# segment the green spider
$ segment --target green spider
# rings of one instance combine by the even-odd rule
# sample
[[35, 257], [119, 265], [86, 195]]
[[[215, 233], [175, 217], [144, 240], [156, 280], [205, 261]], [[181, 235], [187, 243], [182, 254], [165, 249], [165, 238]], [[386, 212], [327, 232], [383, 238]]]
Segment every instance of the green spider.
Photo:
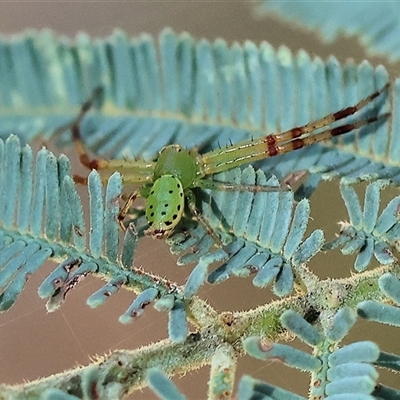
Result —
[[[370, 117], [362, 120], [315, 132], [336, 121], [341, 120], [355, 113], [367, 105], [387, 89], [390, 84], [386, 84], [381, 90], [375, 92], [355, 105], [348, 107], [302, 126], [296, 127], [284, 132], [244, 141], [200, 155], [196, 150], [187, 150], [176, 144], [163, 147], [154, 161], [134, 160], [110, 160], [90, 158], [85, 149], [80, 132], [80, 122], [92, 105], [93, 101], [100, 93], [100, 88], [96, 89], [90, 99], [82, 105], [81, 112], [71, 128], [73, 139], [80, 161], [85, 167], [105, 173], [102, 180], [106, 181], [113, 172], [120, 171], [124, 184], [133, 184], [140, 185], [140, 189], [130, 194], [118, 217], [119, 222], [123, 228], [123, 220], [136, 198], [140, 196], [146, 198], [145, 213], [149, 226], [145, 233], [156, 238], [169, 237], [183, 217], [186, 202], [194, 218], [204, 225], [208, 232], [217, 243], [221, 244], [219, 239], [195, 205], [195, 198], [192, 188], [259, 192], [288, 190], [289, 187], [273, 187], [253, 185], [232, 184], [213, 180], [208, 176], [252, 162], [292, 151], [348, 132], [389, 116], [389, 113]], [[75, 181], [79, 183], [87, 183], [86, 178], [75, 176]]]

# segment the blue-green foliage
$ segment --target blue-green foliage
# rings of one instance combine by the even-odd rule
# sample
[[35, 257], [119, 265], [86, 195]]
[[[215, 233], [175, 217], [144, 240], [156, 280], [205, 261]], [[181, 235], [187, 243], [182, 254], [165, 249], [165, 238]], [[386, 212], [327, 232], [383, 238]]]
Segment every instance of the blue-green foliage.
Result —
[[[82, 239], [75, 232], [81, 228], [79, 219], [82, 214], [78, 204], [71, 202], [66, 204], [66, 199], [76, 198], [75, 186], [71, 183], [68, 160], [62, 156], [58, 160], [50, 153], [43, 149], [38, 153], [35, 165], [30, 147], [26, 146], [22, 149], [17, 138], [13, 135], [6, 142], [0, 141], [1, 174], [1, 204], [0, 208], [1, 232], [1, 250], [0, 254], [1, 276], [1, 282], [0, 309], [5, 310], [12, 306], [24, 287], [27, 279], [50, 257], [66, 257], [68, 253], [63, 250], [71, 244], [80, 252]], [[76, 206], [74, 214], [70, 206]]]
[[[134, 267], [135, 248], [147, 225], [138, 209], [122, 239], [117, 219], [124, 171], [112, 175], [104, 188], [99, 173], [91, 172], [88, 177], [89, 225], [85, 224], [82, 203], [72, 178], [68, 160], [41, 149], [35, 161], [30, 146], [22, 147], [15, 135], [0, 143], [0, 310], [6, 310], [14, 304], [29, 277], [49, 258], [60, 263], [39, 288], [39, 296], [48, 299], [48, 310], [54, 310], [63, 302], [67, 293], [90, 273], [106, 279], [105, 285], [88, 299], [90, 307], [98, 307], [123, 286], [132, 288], [138, 295], [120, 318], [120, 322], [130, 322], [142, 314], [145, 306], [154, 302], [157, 310], [169, 312], [169, 337], [175, 344], [184, 342], [188, 334], [187, 310], [199, 286], [205, 282], [218, 283], [231, 275], [244, 276], [255, 274], [253, 284], [262, 287], [272, 283], [275, 294], [283, 296], [291, 293], [295, 284], [301, 284], [307, 262], [321, 250], [324, 238], [321, 229], [306, 236], [310, 209], [308, 198], [321, 180], [344, 175], [340, 190], [349, 211], [350, 223], [330, 248], [343, 244], [345, 255], [357, 251], [356, 270], [361, 271], [367, 267], [373, 255], [383, 264], [396, 262], [391, 250], [398, 240], [398, 198], [393, 199], [378, 217], [380, 191], [388, 182], [378, 180], [367, 187], [363, 211], [351, 186], [354, 177], [366, 176], [369, 180], [389, 179], [396, 185], [400, 179], [400, 80], [365, 109], [344, 121], [360, 120], [391, 110], [390, 124], [384, 119], [325, 144], [315, 145], [281, 156], [258, 162], [255, 168], [237, 169], [213, 176], [216, 180], [240, 183], [277, 186], [286, 175], [301, 170], [310, 171], [309, 177], [298, 191], [262, 192], [195, 191], [197, 203], [204, 216], [226, 245], [215, 250], [212, 237], [189, 216], [168, 242], [175, 253], [182, 253], [178, 264], [197, 263], [184, 288]], [[64, 143], [70, 142], [69, 125], [78, 113], [80, 105], [99, 84], [104, 88], [104, 98], [96, 100], [98, 111], [85, 117], [82, 123], [83, 140], [90, 150], [98, 155], [153, 158], [164, 144], [176, 143], [205, 152], [220, 145], [288, 129], [354, 104], [385, 85], [389, 77], [383, 67], [373, 68], [368, 62], [340, 64], [334, 57], [325, 62], [302, 51], [294, 55], [285, 46], [276, 50], [266, 43], [257, 46], [250, 42], [229, 46], [223, 41], [196, 41], [187, 34], [177, 35], [166, 29], [156, 43], [148, 34], [132, 41], [119, 31], [107, 39], [93, 41], [83, 34], [73, 41], [56, 38], [49, 32], [32, 32], [22, 37], [0, 40], [0, 75], [3, 81], [0, 96], [0, 133], [4, 137], [16, 132], [24, 143], [38, 136], [49, 139], [53, 134]], [[326, 356], [322, 358], [282, 345], [274, 345], [272, 357], [284, 357], [288, 365], [310, 371], [327, 384], [315, 389], [315, 395], [353, 393], [356, 388], [360, 397], [372, 393], [377, 377], [371, 363], [379, 363], [379, 349], [371, 343], [355, 343], [330, 354], [330, 344], [341, 341], [356, 320], [346, 307], [338, 312], [325, 332], [318, 331], [309, 320], [292, 311], [283, 312], [279, 323]], [[239, 398], [297, 399], [301, 397], [248, 377], [239, 384]], [[381, 317], [375, 303], [360, 303], [359, 315], [390, 323], [398, 318], [397, 307], [389, 310], [389, 319]], [[176, 388], [166, 385], [160, 372], [154, 370], [147, 376], [156, 391], [161, 387], [164, 395], [178, 396]], [[94, 367], [83, 380], [85, 391], [100, 379]], [[260, 339], [248, 338], [244, 346], [267, 359], [258, 345]], [[385, 280], [381, 289], [386, 296], [396, 299], [394, 282]], [[208, 272], [208, 266], [216, 261], [222, 265]], [[58, 392], [48, 392], [48, 398], [62, 398]], [[307, 282], [307, 289], [314, 290], [312, 282]], [[389, 109], [388, 97], [394, 101]]]
[[379, 278], [378, 282], [380, 290], [384, 293], [386, 297], [394, 301], [396, 305], [383, 304], [383, 303], [371, 300], [367, 300], [359, 303], [357, 309], [358, 315], [362, 318], [398, 327], [400, 326], [400, 282], [398, 278], [390, 273], [386, 273]]
[[373, 54], [383, 55], [394, 61], [400, 58], [399, 44], [400, 24], [398, 17], [400, 10], [399, 2], [392, 1], [378, 2], [362, 2], [355, 0], [349, 0], [340, 3], [340, 8], [335, 2], [327, 1], [319, 2], [317, 7], [310, 8], [310, 2], [303, 0], [298, 0], [294, 2], [290, 2], [279, 0], [265, 0], [257, 3], [257, 13], [263, 13], [267, 15], [271, 13], [277, 14], [282, 18], [291, 22], [318, 31], [327, 41], [333, 41], [342, 33], [357, 37], [365, 48]]
[[247, 375], [244, 375], [239, 382], [237, 398], [241, 400], [251, 400], [255, 399], [264, 400], [306, 400], [306, 398], [295, 394], [294, 393], [277, 387], [257, 379], [255, 379]]
[[[121, 192], [121, 178], [118, 173], [111, 176], [105, 190], [96, 171], [89, 174], [90, 224], [87, 230], [84, 221], [82, 204], [71, 175], [69, 163], [65, 155], [56, 160], [54, 155], [45, 149], [40, 150], [34, 163], [32, 151], [28, 145], [21, 149], [19, 139], [15, 136], [11, 136], [5, 143], [0, 140], [0, 156], [3, 161], [0, 174], [3, 184], [0, 190], [0, 289], [0, 310], [5, 311], [13, 305], [23, 289], [27, 280], [48, 259], [63, 260], [40, 286], [38, 292], [41, 297], [48, 299], [47, 309], [51, 312], [60, 306], [68, 292], [89, 274], [97, 274], [110, 282], [88, 299], [88, 304], [94, 307], [104, 303], [106, 299], [123, 285], [127, 285], [140, 293], [121, 319], [124, 323], [143, 313], [144, 307], [155, 299], [174, 292], [178, 289], [165, 280], [157, 278], [157, 288], [155, 288], [155, 277], [132, 268], [134, 245], [137, 235], [129, 228], [123, 238], [119, 238], [119, 226], [116, 218], [119, 212], [118, 199]], [[184, 320], [174, 327], [182, 333], [172, 335], [172, 339], [182, 341], [186, 336], [186, 329], [181, 328], [183, 323], [186, 327], [186, 314], [178, 293], [172, 304], [171, 317], [176, 321]]]
[[[352, 343], [331, 352], [327, 358], [323, 354], [327, 348], [341, 341], [356, 321], [356, 313], [351, 309], [347, 307], [338, 311], [329, 325], [325, 327], [324, 335], [295, 312], [290, 310], [284, 312], [281, 317], [282, 325], [315, 349], [313, 356], [307, 353], [282, 344], [264, 342], [261, 337], [250, 337], [244, 340], [244, 346], [248, 354], [259, 359], [267, 361], [277, 358], [289, 366], [313, 373], [313, 381], [324, 384], [312, 386], [311, 393], [315, 398], [338, 399], [347, 398], [365, 400], [374, 399], [380, 389], [377, 385], [379, 375], [374, 365], [394, 370], [398, 369], [397, 365], [398, 357], [391, 355], [382, 355], [379, 348], [375, 343], [367, 341]], [[304, 399], [292, 393], [287, 393], [281, 388], [244, 376], [241, 380], [238, 394], [240, 399], [262, 398], [269, 399]], [[397, 396], [400, 392], [386, 387], [385, 391]]]
[[[207, 279], [209, 283], [218, 283], [228, 279], [230, 275], [245, 277], [255, 273], [254, 286], [264, 287], [274, 281], [274, 293], [282, 297], [291, 292], [294, 284], [293, 270], [306, 263], [320, 250], [324, 240], [322, 231], [316, 230], [305, 240], [304, 236], [308, 223], [310, 208], [308, 200], [304, 199], [296, 205], [293, 192], [289, 191], [261, 192], [253, 193], [247, 192], [213, 191], [211, 204], [206, 198], [202, 206], [203, 213], [217, 233], [230, 235], [230, 240], [225, 249], [212, 250], [213, 242], [201, 226], [189, 231], [193, 234], [181, 240], [181, 235], [170, 238], [171, 248], [174, 253], [181, 253], [196, 245], [196, 252], [189, 252], [180, 257], [177, 263], [184, 265], [198, 260], [199, 262], [190, 275], [185, 292], [186, 296], [191, 296], [207, 277], [206, 270], [208, 264], [226, 259], [226, 262], [209, 274]], [[279, 182], [274, 177], [267, 181], [265, 174], [260, 171], [255, 172], [251, 166], [241, 171], [237, 169], [215, 176], [219, 181], [247, 185], [255, 184], [273, 186], [279, 186]]]
[[154, 367], [147, 371], [147, 379], [150, 387], [153, 391], [159, 395], [159, 397], [165, 400], [185, 400], [186, 396], [182, 395], [172, 382], [168, 378], [159, 368]]
[[66, 394], [66, 393], [59, 389], [49, 389], [44, 392], [43, 396], [43, 400], [78, 400], [79, 398], [75, 396]]
[[365, 192], [364, 209], [363, 211], [353, 185], [361, 180], [343, 178], [340, 187], [341, 193], [349, 213], [349, 223], [344, 223], [340, 232], [337, 238], [331, 242], [324, 245], [324, 249], [332, 249], [338, 247], [342, 247], [342, 253], [347, 255], [357, 253], [357, 257], [355, 261], [355, 269], [362, 272], [370, 263], [373, 256], [382, 264], [391, 264], [398, 260], [392, 251], [400, 237], [400, 223], [398, 217], [398, 212], [400, 205], [400, 196], [394, 197], [378, 217], [380, 202], [380, 191], [385, 187], [389, 185], [390, 181], [379, 180], [368, 185]]
[[[35, 32], [10, 40], [4, 40], [0, 48], [0, 73], [7, 85], [0, 94], [0, 119], [2, 136], [15, 133], [28, 140], [40, 135], [50, 137], [56, 128], [73, 119], [79, 106], [99, 84], [104, 88], [103, 111], [82, 121], [82, 134], [88, 147], [98, 155], [153, 158], [163, 145], [174, 142], [190, 148], [197, 147], [204, 151], [227, 143], [288, 129], [355, 103], [384, 85], [389, 77], [382, 66], [375, 69], [367, 62], [357, 65], [351, 62], [342, 65], [332, 57], [325, 63], [319, 58], [312, 59], [303, 51], [293, 55], [285, 46], [275, 50], [266, 42], [258, 47], [250, 42], [228, 46], [222, 39], [211, 43], [204, 40], [197, 42], [187, 34], [177, 35], [168, 30], [160, 36], [158, 44], [147, 34], [131, 41], [120, 31], [105, 40], [92, 41], [85, 35], [78, 36], [74, 42], [57, 39], [49, 32]], [[380, 123], [360, 129], [355, 142], [353, 133], [337, 140], [335, 147], [313, 146], [282, 157], [278, 162], [273, 158], [260, 164], [266, 172], [281, 178], [296, 170], [307, 170], [323, 172], [327, 175], [353, 175], [374, 171], [387, 177], [397, 175], [399, 136], [397, 125], [397, 100], [392, 109], [395, 123], [390, 132], [388, 124]], [[374, 111], [369, 107], [368, 113], [385, 111], [384, 97], [374, 103]], [[317, 184], [314, 177], [308, 192]], [[18, 65], [18, 74], [14, 74], [13, 65]], [[391, 157], [390, 171], [387, 156]], [[395, 100], [399, 90], [395, 86]]]
[[148, 288], [141, 292], [127, 310], [124, 315], [119, 318], [120, 322], [125, 323], [131, 322], [134, 319], [136, 319], [143, 315], [145, 306], [149, 304], [155, 300], [159, 293], [156, 288]]

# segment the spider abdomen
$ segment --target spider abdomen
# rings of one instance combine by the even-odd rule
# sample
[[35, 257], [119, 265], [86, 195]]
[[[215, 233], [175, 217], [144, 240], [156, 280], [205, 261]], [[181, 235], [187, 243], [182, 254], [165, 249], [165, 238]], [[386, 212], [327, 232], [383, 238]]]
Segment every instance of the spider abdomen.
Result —
[[174, 229], [181, 219], [184, 209], [184, 193], [182, 184], [179, 179], [172, 175], [165, 175], [156, 179], [147, 198], [145, 211], [147, 220], [150, 226], [146, 233], [154, 237], [162, 238], [166, 236]]

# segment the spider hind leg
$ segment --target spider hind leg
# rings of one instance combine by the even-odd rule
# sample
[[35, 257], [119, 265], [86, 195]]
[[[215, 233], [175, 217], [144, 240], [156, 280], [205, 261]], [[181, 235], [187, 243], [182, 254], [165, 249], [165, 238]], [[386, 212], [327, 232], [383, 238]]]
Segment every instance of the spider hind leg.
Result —
[[221, 239], [201, 213], [201, 211], [197, 208], [196, 204], [196, 200], [193, 193], [189, 188], [185, 194], [187, 201], [189, 209], [195, 220], [203, 226], [209, 236], [211, 236], [214, 241], [216, 246], [224, 250], [228, 256], [230, 252], [223, 243]]
[[96, 101], [103, 96], [103, 87], [97, 87], [92, 93], [89, 99], [82, 104], [80, 111], [77, 117], [73, 122], [71, 126], [71, 130], [73, 142], [80, 161], [83, 165], [89, 169], [103, 169], [107, 167], [108, 163], [106, 160], [93, 158], [90, 157], [85, 148], [82, 138], [80, 126], [83, 119], [87, 113], [93, 106]]

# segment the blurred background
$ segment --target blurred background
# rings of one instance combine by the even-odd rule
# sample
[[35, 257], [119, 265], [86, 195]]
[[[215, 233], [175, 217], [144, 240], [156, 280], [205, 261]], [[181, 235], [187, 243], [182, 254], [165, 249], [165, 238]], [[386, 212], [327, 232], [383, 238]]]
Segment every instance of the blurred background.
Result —
[[[162, 29], [168, 26], [176, 32], [187, 31], [196, 38], [214, 39], [221, 37], [229, 42], [250, 40], [258, 44], [265, 39], [276, 47], [284, 43], [293, 51], [303, 48], [311, 54], [326, 58], [333, 53], [341, 62], [350, 57], [358, 62], [367, 56], [355, 39], [343, 37], [333, 44], [323, 44], [315, 34], [270, 17], [261, 19], [253, 15], [250, 1], [186, 1], [95, 1], [0, 2], [0, 24], [3, 35], [17, 33], [29, 28], [53, 30], [57, 33], [73, 37], [80, 31], [85, 31], [94, 37], [105, 37], [118, 27], [133, 36], [146, 32], [157, 36]], [[131, 349], [165, 338], [167, 334], [167, 317], [149, 306], [141, 319], [130, 325], [122, 325], [117, 320], [133, 299], [133, 294], [122, 291], [98, 309], [90, 309], [86, 304], [86, 298], [103, 285], [103, 281], [88, 278], [69, 294], [67, 302], [55, 313], [47, 314], [44, 302], [36, 295], [37, 288], [55, 265], [51, 263], [29, 279], [28, 286], [14, 307], [7, 313], [0, 315], [0, 382], [12, 384], [45, 376], [79, 365], [87, 365], [92, 358], [117, 349]], [[205, 286], [200, 294], [218, 310], [246, 310], [274, 299], [269, 288], [261, 290], [253, 287], [250, 280], [232, 279], [216, 287]], [[141, 241], [135, 265], [183, 284], [192, 266], [178, 268], [165, 243], [147, 238]], [[306, 375], [277, 364], [268, 364], [246, 357], [239, 361], [238, 377], [245, 373], [291, 390], [306, 397], [309, 380]], [[347, 218], [337, 188], [337, 183], [321, 185], [312, 200], [312, 218], [310, 231], [318, 227], [326, 229], [326, 237], [332, 238], [338, 221]], [[311, 266], [322, 277], [345, 277], [351, 275], [353, 259], [335, 252], [335, 257], [319, 255]], [[202, 369], [174, 379], [181, 391], [191, 399], [206, 398], [209, 367]], [[373, 323], [359, 322], [346, 341], [354, 337], [375, 340], [382, 345], [382, 337], [399, 334], [397, 330], [379, 326], [375, 333]], [[131, 395], [131, 399], [156, 399], [155, 395], [147, 389]], [[73, 149], [63, 149], [69, 156], [73, 157]], [[375, 65], [383, 60], [368, 58]], [[388, 375], [384, 382], [395, 385]], [[397, 351], [386, 347], [385, 351]]]

